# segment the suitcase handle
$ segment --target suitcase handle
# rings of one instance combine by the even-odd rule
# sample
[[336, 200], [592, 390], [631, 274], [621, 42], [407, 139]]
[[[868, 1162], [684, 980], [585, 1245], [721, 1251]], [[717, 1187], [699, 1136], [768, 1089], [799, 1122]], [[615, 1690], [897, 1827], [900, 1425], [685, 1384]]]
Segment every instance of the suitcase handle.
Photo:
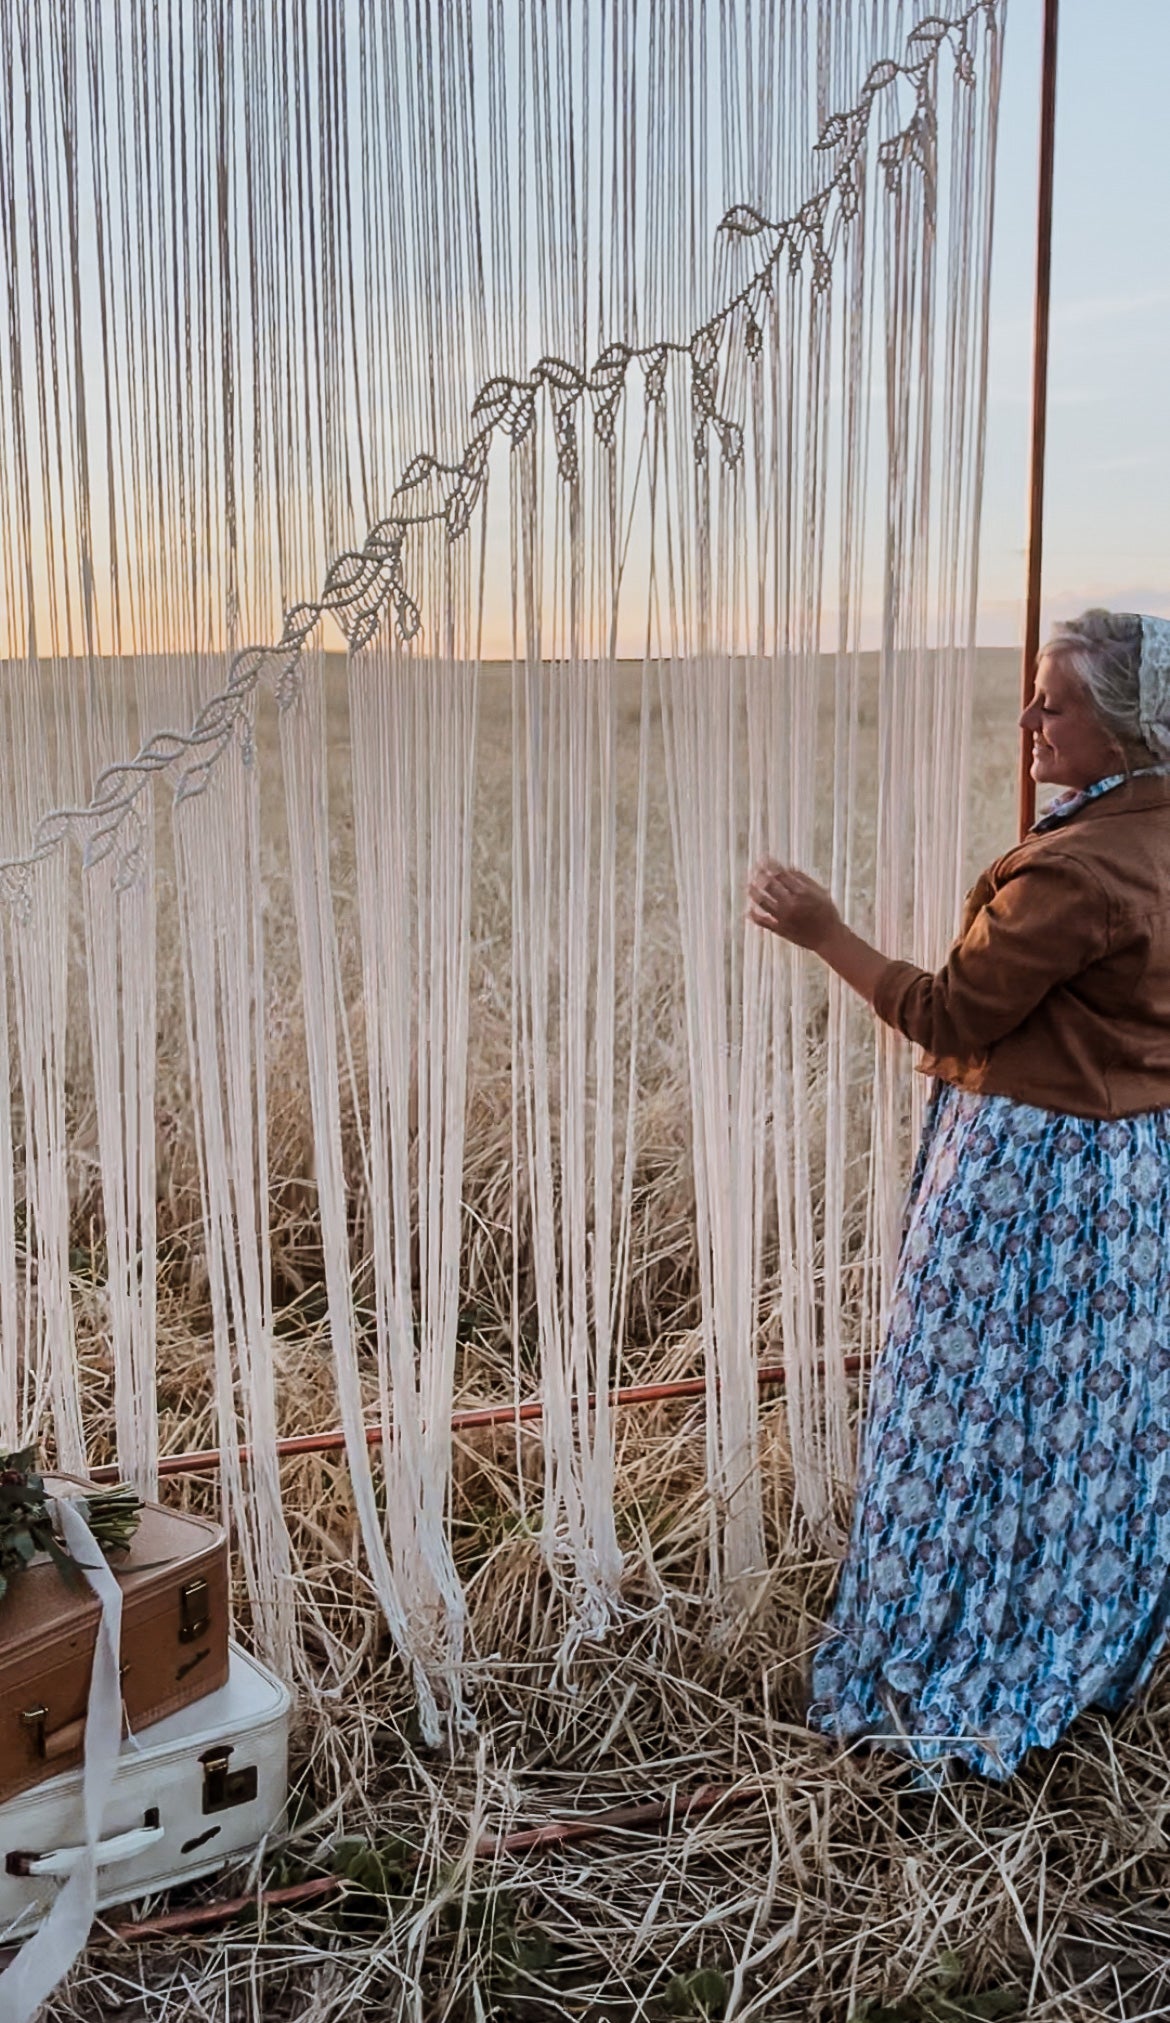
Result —
[[[155, 1808], [145, 1814], [142, 1826], [98, 1842], [94, 1851], [96, 1864], [100, 1867], [131, 1859], [161, 1841], [165, 1832]], [[40, 1854], [27, 1851], [11, 1852], [5, 1860], [7, 1873], [32, 1877], [50, 1876], [69, 1877], [87, 1853], [84, 1845], [63, 1847]]]

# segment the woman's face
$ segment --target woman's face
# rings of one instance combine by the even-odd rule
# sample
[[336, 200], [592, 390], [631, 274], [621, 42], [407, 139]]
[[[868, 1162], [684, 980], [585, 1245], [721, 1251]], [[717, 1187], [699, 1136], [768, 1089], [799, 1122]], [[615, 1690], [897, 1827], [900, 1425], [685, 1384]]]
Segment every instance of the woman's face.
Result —
[[1061, 655], [1045, 653], [1038, 660], [1034, 698], [1020, 717], [1021, 728], [1033, 734], [1031, 777], [1037, 784], [1083, 789], [1124, 768], [1125, 761], [1119, 745], [1100, 722], [1081, 679], [1064, 663]]

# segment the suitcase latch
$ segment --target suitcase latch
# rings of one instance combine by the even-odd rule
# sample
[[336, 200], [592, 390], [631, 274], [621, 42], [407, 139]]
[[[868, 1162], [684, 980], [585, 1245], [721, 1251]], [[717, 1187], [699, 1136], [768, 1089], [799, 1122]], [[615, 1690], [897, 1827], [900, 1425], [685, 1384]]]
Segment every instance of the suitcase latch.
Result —
[[43, 1705], [38, 1705], [24, 1711], [21, 1716], [22, 1725], [30, 1735], [36, 1755], [43, 1760], [46, 1754], [45, 1739], [46, 1724], [48, 1717], [48, 1708]]
[[219, 1745], [203, 1753], [200, 1759], [203, 1769], [202, 1811], [205, 1816], [253, 1801], [257, 1797], [258, 1779], [257, 1769], [254, 1764], [230, 1773], [227, 1766], [232, 1751], [230, 1745]]
[[200, 1578], [187, 1583], [179, 1590], [179, 1612], [180, 1616], [179, 1641], [185, 1643], [193, 1641], [205, 1633], [210, 1626], [209, 1587], [205, 1579]]
[[[86, 1719], [84, 1715], [67, 1722], [50, 1732], [48, 1728], [49, 1710], [45, 1705], [38, 1704], [21, 1712], [21, 1723], [29, 1736], [36, 1754], [42, 1760], [51, 1760], [60, 1756], [74, 1753], [83, 1746]], [[119, 1687], [124, 1680], [129, 1667], [125, 1664], [119, 1668]]]

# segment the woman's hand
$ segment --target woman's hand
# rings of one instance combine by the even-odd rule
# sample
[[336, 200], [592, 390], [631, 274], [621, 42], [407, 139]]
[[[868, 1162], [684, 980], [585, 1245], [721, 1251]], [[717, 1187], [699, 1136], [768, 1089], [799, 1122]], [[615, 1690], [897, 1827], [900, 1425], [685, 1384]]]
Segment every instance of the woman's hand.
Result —
[[749, 882], [748, 918], [757, 925], [819, 955], [854, 991], [872, 1005], [888, 958], [847, 928], [830, 893], [805, 874], [765, 857], [756, 866]]
[[804, 873], [765, 856], [756, 866], [749, 882], [748, 918], [756, 925], [806, 949], [817, 951], [829, 941], [841, 924], [840, 914], [830, 893]]

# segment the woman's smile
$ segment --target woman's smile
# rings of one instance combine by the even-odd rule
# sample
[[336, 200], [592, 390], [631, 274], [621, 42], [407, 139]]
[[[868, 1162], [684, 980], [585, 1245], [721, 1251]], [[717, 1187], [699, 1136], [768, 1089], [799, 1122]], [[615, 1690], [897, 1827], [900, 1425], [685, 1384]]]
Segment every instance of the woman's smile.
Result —
[[1020, 718], [1021, 727], [1032, 734], [1032, 775], [1038, 784], [1082, 789], [1125, 767], [1121, 752], [1103, 726], [1081, 681], [1054, 656], [1045, 654], [1039, 659], [1034, 696]]

